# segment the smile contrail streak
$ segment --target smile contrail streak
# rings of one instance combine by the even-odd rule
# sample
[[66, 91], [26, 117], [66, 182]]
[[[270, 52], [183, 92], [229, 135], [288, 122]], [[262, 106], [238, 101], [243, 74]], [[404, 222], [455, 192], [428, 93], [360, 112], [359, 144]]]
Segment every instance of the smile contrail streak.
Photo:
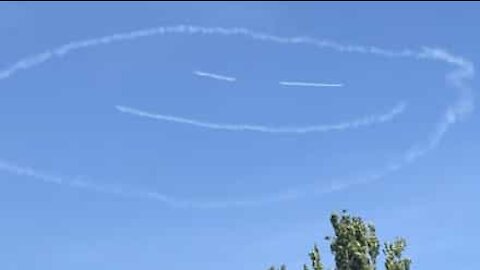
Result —
[[248, 131], [268, 133], [289, 133], [302, 134], [316, 132], [327, 132], [336, 130], [338, 131], [353, 128], [357, 128], [390, 121], [405, 110], [407, 104], [400, 102], [388, 112], [380, 115], [373, 115], [365, 117], [349, 122], [327, 125], [320, 125], [296, 127], [276, 127], [248, 124], [229, 124], [208, 122], [175, 116], [153, 113], [129, 107], [119, 105], [115, 106], [118, 111], [136, 116], [158, 120], [190, 125], [198, 127], [211, 129], [231, 131]]

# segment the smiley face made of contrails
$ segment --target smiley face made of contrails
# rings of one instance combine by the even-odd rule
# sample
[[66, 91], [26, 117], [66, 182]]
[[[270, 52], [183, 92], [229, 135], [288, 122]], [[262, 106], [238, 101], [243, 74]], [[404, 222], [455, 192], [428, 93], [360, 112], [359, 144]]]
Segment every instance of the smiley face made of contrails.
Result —
[[[451, 126], [467, 116], [474, 108], [473, 93], [468, 83], [474, 76], [474, 65], [467, 60], [441, 49], [425, 48], [418, 50], [407, 50], [393, 51], [369, 46], [343, 45], [335, 42], [307, 37], [284, 37], [252, 31], [244, 28], [207, 27], [187, 25], [158, 27], [123, 33], [119, 33], [98, 38], [71, 42], [30, 57], [20, 60], [0, 72], [0, 83], [23, 71], [42, 66], [51, 60], [66, 57], [75, 52], [99, 46], [142, 39], [147, 37], [169, 35], [187, 35], [209, 37], [241, 37], [262, 42], [297, 46], [301, 45], [344, 53], [378, 57], [387, 60], [408, 59], [415, 61], [427, 61], [446, 64], [453, 69], [446, 74], [447, 84], [457, 90], [454, 100], [448, 103], [426, 140], [416, 143], [400, 154], [398, 158], [372, 173], [341, 182], [335, 182], [321, 188], [313, 187], [287, 190], [253, 198], [197, 201], [170, 196], [155, 191], [121, 187], [114, 184], [100, 184], [96, 181], [89, 181], [81, 177], [65, 177], [52, 174], [6, 160], [0, 160], [0, 170], [18, 175], [29, 177], [46, 182], [93, 190], [100, 192], [141, 198], [158, 200], [174, 207], [222, 207], [254, 205], [293, 199], [313, 193], [324, 193], [343, 189], [348, 187], [381, 179], [391, 172], [396, 171], [427, 153], [437, 146]], [[251, 124], [226, 123], [180, 116], [162, 114], [119, 104], [115, 105], [116, 110], [131, 115], [207, 129], [236, 132], [253, 132], [279, 134], [299, 134], [318, 133], [363, 127], [388, 122], [404, 111], [407, 103], [399, 102], [389, 110], [338, 123], [294, 126]], [[283, 87], [302, 87], [339, 88], [344, 86], [344, 82], [321, 82], [280, 80], [275, 83]], [[236, 84], [239, 78], [229, 75], [224, 75], [206, 71], [194, 70], [193, 74], [200, 77]]]

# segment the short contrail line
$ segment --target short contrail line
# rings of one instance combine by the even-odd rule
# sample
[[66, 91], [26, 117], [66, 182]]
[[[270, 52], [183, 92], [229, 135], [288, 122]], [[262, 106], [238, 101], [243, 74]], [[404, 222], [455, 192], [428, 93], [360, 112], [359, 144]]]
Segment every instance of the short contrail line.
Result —
[[235, 82], [236, 80], [236, 78], [234, 77], [226, 76], [213, 73], [211, 73], [200, 71], [194, 71], [193, 73], [198, 76], [203, 77], [205, 77], [213, 79], [222, 81]]

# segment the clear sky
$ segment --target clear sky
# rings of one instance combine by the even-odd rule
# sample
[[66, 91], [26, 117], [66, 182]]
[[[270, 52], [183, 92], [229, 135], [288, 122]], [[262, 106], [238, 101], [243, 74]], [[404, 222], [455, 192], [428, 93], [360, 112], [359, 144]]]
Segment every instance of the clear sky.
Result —
[[[365, 53], [341, 52], [335, 49], [254, 39], [244, 35], [169, 33], [79, 48], [79, 41], [155, 27], [185, 25], [230, 28], [240, 27], [279, 37], [307, 36], [340, 44], [373, 46], [389, 50], [422, 52], [424, 46], [441, 48], [471, 64], [479, 61], [480, 38], [476, 34], [480, 22], [479, 3], [225, 3], [34, 3], [4, 2], [0, 4], [0, 189], [0, 270], [163, 269], [264, 269], [271, 264], [285, 263], [292, 269], [299, 269], [314, 241], [319, 243], [329, 265], [328, 247], [322, 237], [331, 233], [327, 218], [332, 211], [346, 209], [376, 223], [381, 240], [391, 240], [398, 235], [408, 238], [408, 255], [414, 259], [414, 269], [479, 269], [475, 260], [480, 222], [478, 215], [480, 129], [477, 111], [461, 112], [438, 142], [431, 145], [448, 108], [458, 109], [457, 100], [473, 102], [477, 81], [471, 76], [458, 88], [444, 77], [456, 68], [440, 59], [391, 58]], [[424, 153], [409, 163], [403, 162], [410, 148]], [[33, 55], [36, 60], [11, 66]], [[40, 62], [38, 53], [53, 52]], [[58, 48], [71, 50], [60, 57]], [[467, 88], [473, 91], [473, 96], [464, 96]]]

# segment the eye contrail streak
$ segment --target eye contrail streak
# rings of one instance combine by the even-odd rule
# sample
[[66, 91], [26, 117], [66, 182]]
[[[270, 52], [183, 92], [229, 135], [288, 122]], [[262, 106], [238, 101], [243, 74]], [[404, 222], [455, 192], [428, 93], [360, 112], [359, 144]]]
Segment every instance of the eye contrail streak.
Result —
[[161, 114], [157, 114], [129, 107], [118, 105], [114, 107], [120, 112], [142, 117], [181, 124], [185, 124], [203, 128], [219, 130], [234, 131], [248, 131], [268, 133], [289, 133], [302, 134], [316, 132], [324, 132], [344, 130], [346, 129], [357, 128], [390, 121], [405, 110], [407, 104], [400, 102], [388, 112], [380, 115], [373, 115], [365, 117], [349, 122], [327, 125], [320, 125], [297, 127], [276, 127], [247, 124], [228, 124], [207, 122], [203, 121], [175, 116]]
[[227, 76], [211, 73], [200, 71], [194, 71], [193, 73], [196, 75], [201, 77], [205, 77], [213, 79], [222, 81], [235, 82], [237, 78], [233, 77]]

